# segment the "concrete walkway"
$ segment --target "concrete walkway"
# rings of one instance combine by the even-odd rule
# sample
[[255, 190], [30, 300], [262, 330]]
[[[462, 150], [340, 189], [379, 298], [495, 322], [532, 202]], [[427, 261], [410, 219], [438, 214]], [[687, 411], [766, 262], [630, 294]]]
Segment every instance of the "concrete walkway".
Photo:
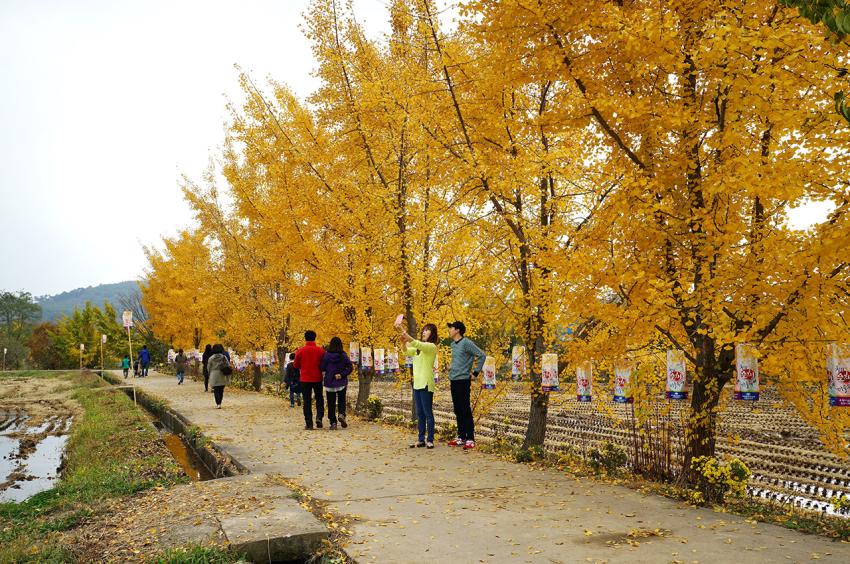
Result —
[[201, 428], [203, 432], [253, 472], [279, 473], [302, 484], [313, 497], [327, 502], [334, 511], [354, 517], [347, 552], [359, 562], [763, 562], [850, 561], [850, 545], [704, 509], [693, 508], [659, 496], [642, 494], [627, 488], [574, 478], [563, 472], [507, 462], [479, 452], [465, 452], [440, 444], [433, 450], [407, 449], [415, 434], [351, 418], [349, 429], [323, 430], [304, 431], [301, 409], [273, 397], [229, 388], [225, 392], [223, 409], [217, 411], [211, 394], [204, 394], [202, 384], [189, 381], [178, 387], [172, 377], [155, 375], [135, 381], [140, 388], [162, 399]]

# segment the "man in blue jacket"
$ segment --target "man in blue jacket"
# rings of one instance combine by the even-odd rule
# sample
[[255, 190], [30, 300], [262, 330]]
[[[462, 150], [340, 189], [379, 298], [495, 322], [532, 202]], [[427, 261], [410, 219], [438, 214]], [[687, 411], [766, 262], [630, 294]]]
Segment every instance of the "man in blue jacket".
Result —
[[[465, 336], [466, 327], [461, 321], [455, 321], [448, 324], [452, 353], [451, 365], [449, 371], [450, 386], [454, 410], [456, 417], [458, 434], [457, 438], [449, 442], [449, 446], [462, 446], [465, 451], [475, 447], [474, 432], [474, 421], [470, 402], [471, 388], [471, 381], [470, 370], [473, 377], [477, 377], [484, 365], [486, 356], [476, 344]], [[473, 363], [477, 357], [477, 361], [473, 370]]]
[[141, 377], [144, 377], [148, 375], [148, 369], [150, 362], [150, 353], [145, 344], [139, 352], [139, 360], [141, 368]]

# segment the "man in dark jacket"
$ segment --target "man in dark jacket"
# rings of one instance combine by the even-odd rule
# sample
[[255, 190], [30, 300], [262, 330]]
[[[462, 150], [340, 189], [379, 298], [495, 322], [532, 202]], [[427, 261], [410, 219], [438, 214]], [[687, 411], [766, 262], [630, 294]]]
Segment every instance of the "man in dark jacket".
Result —
[[148, 374], [148, 368], [151, 360], [150, 353], [145, 344], [139, 353], [139, 359], [141, 371], [141, 376], [145, 378]]
[[293, 364], [300, 372], [300, 380], [303, 397], [303, 409], [305, 421], [305, 430], [313, 430], [312, 400], [311, 396], [315, 394], [316, 402], [316, 428], [323, 428], [322, 420], [324, 416], [324, 400], [322, 390], [322, 375], [319, 368], [322, 357], [325, 352], [323, 348], [316, 345], [316, 332], [309, 330], [305, 332], [305, 345], [297, 350]]
[[290, 405], [292, 409], [295, 405], [296, 401], [300, 407], [302, 403], [301, 396], [300, 373], [299, 369], [294, 366], [295, 353], [290, 353], [289, 357], [290, 363], [286, 365], [284, 382], [286, 387], [289, 391]]

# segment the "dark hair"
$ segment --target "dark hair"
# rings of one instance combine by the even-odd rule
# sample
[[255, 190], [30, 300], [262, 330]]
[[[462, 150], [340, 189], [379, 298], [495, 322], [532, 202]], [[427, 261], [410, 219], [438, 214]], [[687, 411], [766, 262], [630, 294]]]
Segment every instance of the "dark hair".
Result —
[[183, 349], [181, 348], [179, 349], [178, 350], [178, 354], [182, 354], [183, 353]]
[[289, 355], [289, 359], [292, 360], [294, 360], [296, 355], [294, 354], [296, 353], [290, 353]]
[[207, 344], [205, 348], [205, 352], [207, 353], [211, 353], [212, 349], [212, 345], [211, 344]]
[[141, 348], [146, 349], [147, 349], [147, 346], [146, 345], [142, 345], [144, 346]]
[[430, 330], [430, 335], [427, 341], [437, 345], [439, 340], [438, 338], [437, 329], [436, 325], [430, 323], [423, 326], [422, 331], [426, 330]]
[[340, 353], [344, 352], [343, 346], [342, 342], [340, 338], [335, 336], [331, 339], [329, 344], [326, 350], [328, 352], [333, 352]]
[[222, 345], [220, 344], [217, 344], [213, 345], [211, 350], [212, 354], [224, 354], [224, 349]]
[[304, 337], [305, 341], [315, 341], [317, 336], [315, 331], [311, 330], [307, 330], [304, 334]]

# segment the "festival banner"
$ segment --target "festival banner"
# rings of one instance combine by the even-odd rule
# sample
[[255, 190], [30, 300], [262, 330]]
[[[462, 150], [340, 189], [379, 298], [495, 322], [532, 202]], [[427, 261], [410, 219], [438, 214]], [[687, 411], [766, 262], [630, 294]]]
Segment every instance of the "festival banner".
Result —
[[385, 372], [385, 350], [381, 348], [374, 348], [374, 366], [376, 374], [381, 375]]
[[580, 402], [588, 402], [592, 401], [592, 361], [586, 361], [586, 362], [579, 364], [576, 371], [576, 378], [577, 400]]
[[667, 399], [684, 400], [688, 397], [687, 387], [686, 364], [684, 352], [680, 350], [667, 350], [666, 383], [666, 395]]
[[557, 354], [551, 353], [543, 353], [542, 358], [541, 387], [543, 392], [547, 392], [560, 391], [559, 385], [558, 364], [558, 358]]
[[355, 365], [359, 363], [359, 358], [360, 352], [359, 343], [355, 341], [351, 341], [349, 349], [349, 357], [351, 362]]
[[487, 356], [483, 368], [483, 372], [482, 389], [496, 389], [496, 367], [495, 358], [491, 356]]
[[850, 345], [846, 344], [832, 343], [828, 348], [827, 366], [829, 381], [828, 385], [830, 406], [841, 407], [850, 407]]
[[631, 384], [632, 364], [627, 362], [622, 362], [615, 365], [614, 370], [614, 384], [613, 401], [617, 403], [633, 403], [633, 398]]
[[360, 347], [361, 366], [364, 368], [369, 368], [373, 366], [372, 356], [372, 352], [370, 347]]
[[397, 374], [399, 370], [399, 359], [397, 351], [391, 350], [387, 352], [386, 367], [387, 371], [393, 374]]
[[173, 364], [175, 360], [176, 354], [176, 353], [173, 349], [169, 349], [167, 353], [167, 363], [169, 364]]
[[405, 356], [405, 367], [410, 370], [413, 366], [413, 357], [411, 356]]
[[517, 381], [521, 380], [526, 371], [526, 361], [525, 346], [514, 346], [512, 349], [512, 355], [511, 372], [512, 380]]
[[756, 349], [752, 345], [743, 343], [737, 343], [735, 347], [736, 377], [734, 392], [734, 399], [738, 400], [755, 401], [759, 400], [760, 395], [759, 386], [759, 370], [758, 359], [756, 355]]
[[439, 380], [439, 354], [438, 352], [436, 356], [435, 354], [435, 359], [433, 371], [434, 377], [434, 383], [437, 384]]

